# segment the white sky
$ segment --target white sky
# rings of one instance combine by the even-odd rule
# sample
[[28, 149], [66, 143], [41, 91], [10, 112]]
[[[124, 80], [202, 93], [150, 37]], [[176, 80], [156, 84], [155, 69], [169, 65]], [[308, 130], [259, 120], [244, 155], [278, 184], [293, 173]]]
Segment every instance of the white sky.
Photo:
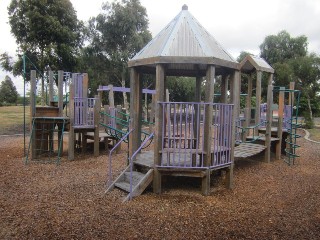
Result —
[[[149, 28], [153, 36], [154, 36], [181, 11], [182, 4], [187, 4], [191, 13], [217, 40], [220, 44], [236, 58], [241, 51], [248, 51], [255, 54], [259, 54], [259, 46], [267, 35], [276, 34], [282, 30], [286, 30], [294, 37], [301, 35], [307, 35], [309, 43], [309, 51], [320, 54], [320, 0], [225, 0], [221, 1], [207, 0], [140, 0], [142, 5], [146, 8], [149, 20]], [[0, 30], [1, 34], [0, 43], [0, 53], [7, 52], [13, 56], [16, 50], [15, 40], [10, 33], [10, 28], [8, 23], [7, 7], [11, 0], [0, 0]], [[101, 10], [101, 5], [104, 0], [71, 0], [79, 19], [86, 21], [92, 16], [96, 16]], [[19, 93], [23, 93], [23, 80], [12, 78], [17, 88]], [[0, 70], [0, 81], [2, 81], [7, 73]]]

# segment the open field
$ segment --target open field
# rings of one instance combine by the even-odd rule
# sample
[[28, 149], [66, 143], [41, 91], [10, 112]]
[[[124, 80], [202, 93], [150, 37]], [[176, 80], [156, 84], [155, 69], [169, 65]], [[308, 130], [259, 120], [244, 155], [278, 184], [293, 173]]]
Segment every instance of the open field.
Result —
[[[23, 137], [0, 137], [0, 214], [0, 239], [282, 239], [320, 239], [320, 144], [308, 142], [303, 138], [298, 139], [300, 157], [294, 166], [289, 166], [280, 160], [267, 164], [255, 159], [237, 160], [234, 174], [236, 187], [232, 190], [225, 189], [219, 176], [214, 178], [210, 195], [205, 197], [200, 194], [200, 180], [191, 178], [167, 178], [163, 183], [163, 193], [159, 195], [154, 194], [149, 190], [144, 194], [127, 203], [121, 204], [122, 191], [116, 190], [104, 196], [107, 167], [107, 154], [92, 159], [91, 154], [77, 156], [75, 161], [62, 160], [61, 165], [32, 163], [25, 166], [22, 159], [23, 151]], [[122, 170], [126, 163], [126, 152], [122, 150], [114, 159], [115, 176]]]
[[310, 139], [312, 139], [312, 140], [320, 142], [320, 126], [318, 127], [317, 125], [317, 127], [312, 129], [308, 129], [308, 130], [310, 134]]
[[[0, 135], [10, 134], [14, 134], [23, 133], [24, 117], [24, 107], [22, 106], [10, 106], [8, 107], [0, 107]], [[26, 123], [29, 130], [30, 116], [30, 110], [29, 106], [26, 106]]]

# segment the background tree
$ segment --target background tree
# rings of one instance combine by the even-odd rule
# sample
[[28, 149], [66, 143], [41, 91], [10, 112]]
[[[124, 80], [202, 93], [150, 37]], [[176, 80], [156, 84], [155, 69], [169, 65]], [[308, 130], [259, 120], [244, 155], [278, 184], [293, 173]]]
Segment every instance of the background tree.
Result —
[[282, 31], [276, 35], [270, 35], [265, 38], [263, 43], [260, 46], [260, 56], [264, 58], [275, 70], [274, 80], [274, 84], [278, 86], [288, 86], [291, 81], [296, 82], [296, 88], [302, 91], [301, 100], [301, 109], [307, 110], [307, 115], [304, 116], [311, 121], [310, 124], [312, 127], [313, 112], [319, 111], [319, 107], [316, 101], [312, 101], [318, 98], [317, 92], [318, 93], [320, 89], [319, 81], [320, 77], [319, 73], [320, 63], [319, 57], [315, 54], [308, 54], [307, 47], [308, 49], [308, 40], [306, 36], [291, 37], [289, 33], [285, 31]]
[[[82, 41], [81, 35], [83, 26], [82, 22], [78, 21], [76, 13], [70, 1], [68, 0], [58, 0], [54, 1], [50, 0], [26, 1], [12, 0], [8, 8], [9, 22], [13, 36], [15, 37], [18, 46], [17, 57], [17, 61], [12, 63], [8, 54], [4, 53], [1, 54], [1, 65], [5, 70], [13, 72], [14, 75], [22, 75], [23, 62], [22, 61], [22, 55], [26, 54], [28, 58], [26, 69], [27, 73], [36, 68], [42, 72], [44, 71], [45, 67], [49, 67], [53, 70], [62, 70], [71, 71], [75, 68], [77, 58]], [[42, 78], [42, 86], [45, 85]]]
[[[88, 36], [91, 43], [83, 52], [83, 59], [82, 63], [93, 70], [91, 79], [95, 80], [91, 84], [99, 85], [103, 82], [105, 84], [111, 84], [125, 86], [128, 84], [129, 77], [127, 65], [129, 59], [130, 59], [143, 47], [151, 40], [151, 34], [148, 29], [148, 19], [145, 8], [141, 5], [139, 0], [123, 0], [103, 4], [102, 11], [97, 17], [93, 18], [89, 21], [89, 25]], [[128, 109], [125, 93], [124, 96], [125, 108]], [[89, 62], [91, 66], [88, 66]]]
[[4, 80], [1, 82], [0, 89], [0, 103], [4, 104], [16, 104], [17, 102], [18, 97], [18, 93], [10, 77], [8, 76], [6, 76]]

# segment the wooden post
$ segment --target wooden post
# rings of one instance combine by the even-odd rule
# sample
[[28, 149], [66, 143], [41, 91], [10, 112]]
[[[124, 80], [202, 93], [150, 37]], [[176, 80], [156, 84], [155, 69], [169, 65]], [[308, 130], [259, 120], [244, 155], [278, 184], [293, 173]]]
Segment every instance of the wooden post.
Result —
[[52, 106], [54, 99], [54, 82], [53, 75], [53, 71], [50, 70], [49, 73], [49, 106]]
[[221, 93], [221, 103], [227, 103], [227, 99], [228, 87], [229, 75], [224, 75], [222, 76], [221, 85], [221, 91], [220, 89]]
[[279, 160], [281, 156], [282, 140], [282, 136], [283, 120], [284, 102], [284, 89], [282, 86], [280, 89], [279, 95], [279, 99], [278, 116], [278, 129], [277, 136], [279, 140], [276, 145], [276, 159]]
[[[157, 102], [161, 101], [165, 101], [165, 73], [163, 65], [159, 64], [157, 64], [156, 69], [156, 89], [155, 100], [156, 104], [155, 113], [155, 125], [154, 148], [154, 165], [160, 165], [161, 157], [160, 152], [159, 152], [162, 148], [162, 138], [163, 116], [163, 110], [159, 103]], [[155, 166], [154, 171], [153, 189], [154, 193], [161, 193], [161, 175], [157, 168]]]
[[[258, 125], [260, 122], [260, 116], [261, 94], [261, 87], [262, 73], [261, 71], [257, 71], [256, 89], [256, 103], [255, 120], [255, 125]], [[254, 133], [254, 135], [258, 135], [258, 128], [255, 128]]]
[[235, 131], [236, 133], [236, 128], [235, 123], [238, 117], [239, 117], [240, 101], [240, 86], [239, 81], [240, 83], [240, 72], [236, 70], [233, 74], [231, 81], [232, 84], [231, 89], [233, 89], [232, 93], [232, 104], [234, 104], [232, 119], [232, 137], [231, 142], [232, 140], [231, 147], [231, 156], [232, 162], [230, 166], [227, 170], [226, 183], [226, 187], [230, 189], [232, 189], [234, 185], [233, 179], [234, 159], [234, 150], [236, 138]]
[[101, 106], [100, 100], [98, 95], [96, 95], [95, 98], [96, 98], [94, 108], [94, 155], [95, 157], [99, 156], [99, 124], [100, 118], [99, 120], [100, 112], [99, 114]]
[[[205, 113], [203, 126], [204, 126], [204, 143], [203, 149], [206, 154], [203, 159], [204, 163], [203, 162], [204, 167], [209, 167], [211, 162], [211, 150], [212, 128], [212, 121], [213, 109], [212, 105], [205, 105]], [[205, 96], [205, 103], [213, 103], [214, 91], [215, 68], [215, 66], [211, 65], [210, 65], [207, 68], [207, 77]], [[202, 179], [202, 194], [207, 196], [210, 192], [210, 173], [209, 168], [205, 175]]]
[[268, 86], [267, 101], [267, 112], [266, 121], [267, 119], [266, 131], [265, 135], [266, 139], [265, 144], [266, 148], [265, 153], [265, 162], [266, 162], [270, 163], [271, 149], [271, 140], [272, 134], [271, 136], [272, 118], [272, 114], [273, 96], [273, 86], [271, 85]]
[[30, 136], [34, 136], [31, 139], [31, 159], [34, 159], [36, 156], [36, 133], [35, 129], [32, 129], [33, 119], [34, 116], [35, 118], [36, 110], [36, 96], [37, 98], [36, 89], [36, 72], [35, 70], [31, 70], [30, 89]]
[[115, 107], [114, 102], [114, 98], [113, 85], [108, 85], [109, 89], [110, 87], [108, 98], [110, 107], [113, 108]]
[[[251, 102], [252, 96], [252, 77], [251, 73], [248, 77], [248, 90], [247, 94], [248, 94], [246, 99], [245, 122], [245, 127], [248, 127], [250, 125], [251, 119], [251, 110], [252, 106]], [[247, 133], [244, 133], [245, 137], [247, 136]]]
[[68, 160], [74, 160], [75, 135], [74, 130], [74, 84], [75, 84], [74, 82], [77, 77], [77, 74], [73, 74], [72, 77], [72, 81], [69, 87], [70, 94], [69, 95], [69, 111], [70, 125], [68, 139]]
[[[290, 92], [289, 95], [289, 100], [288, 104], [292, 106], [294, 105], [294, 92]], [[295, 82], [290, 82], [289, 88], [290, 90], [294, 90], [295, 88]]]
[[59, 113], [59, 117], [62, 117], [63, 115], [63, 78], [64, 72], [59, 70], [58, 73], [58, 103]]
[[102, 87], [103, 86], [99, 85], [98, 93], [101, 105], [103, 104], [103, 94]]
[[130, 130], [133, 129], [135, 130], [129, 135], [129, 156], [131, 159], [131, 157], [134, 153], [140, 146], [141, 142], [142, 112], [142, 86], [139, 73], [138, 73], [136, 68], [131, 68], [130, 75], [130, 106], [131, 104], [130, 111]]

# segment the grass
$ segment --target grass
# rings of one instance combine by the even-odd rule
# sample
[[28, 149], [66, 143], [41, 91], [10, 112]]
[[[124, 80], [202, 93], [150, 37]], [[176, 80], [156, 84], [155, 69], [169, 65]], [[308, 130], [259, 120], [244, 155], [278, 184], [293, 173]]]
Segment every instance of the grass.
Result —
[[[23, 133], [24, 115], [24, 107], [22, 106], [9, 106], [7, 107], [0, 107], [0, 135], [7, 134], [12, 134], [21, 133], [21, 128]], [[28, 125], [30, 121], [30, 113], [29, 106], [26, 106], [26, 124]]]
[[310, 139], [314, 140], [315, 141], [319, 141], [320, 143], [320, 128], [318, 127], [316, 128], [310, 129], [306, 129], [309, 131], [310, 135]]

